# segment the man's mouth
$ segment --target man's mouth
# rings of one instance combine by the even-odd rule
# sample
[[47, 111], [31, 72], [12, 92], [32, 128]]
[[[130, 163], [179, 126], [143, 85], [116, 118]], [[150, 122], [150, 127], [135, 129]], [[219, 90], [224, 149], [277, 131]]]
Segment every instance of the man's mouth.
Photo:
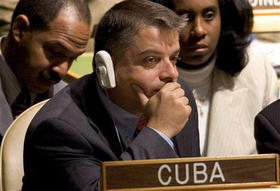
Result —
[[55, 84], [59, 82], [61, 79], [61, 77], [56, 72], [52, 71], [44, 71], [40, 73], [40, 77], [42, 80], [47, 82], [51, 84]]

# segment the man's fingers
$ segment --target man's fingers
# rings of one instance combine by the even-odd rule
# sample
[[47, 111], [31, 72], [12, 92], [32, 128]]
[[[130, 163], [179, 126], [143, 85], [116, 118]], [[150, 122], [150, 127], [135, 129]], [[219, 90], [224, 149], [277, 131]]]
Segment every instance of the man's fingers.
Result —
[[143, 90], [138, 86], [134, 84], [133, 83], [132, 87], [135, 93], [138, 95], [141, 105], [144, 106], [146, 105], [149, 99], [148, 98], [145, 94]]
[[175, 82], [168, 82], [170, 83], [166, 83], [161, 89], [161, 90], [166, 91], [172, 91], [181, 87], [181, 85], [179, 83]]
[[176, 97], [181, 98], [179, 97], [184, 97], [185, 93], [183, 89], [179, 88], [178, 88], [174, 90], [173, 93], [174, 95], [175, 93]]
[[189, 103], [189, 101], [187, 97], [183, 96], [183, 97], [178, 98], [178, 101], [182, 103], [184, 104], [182, 105], [188, 105]]

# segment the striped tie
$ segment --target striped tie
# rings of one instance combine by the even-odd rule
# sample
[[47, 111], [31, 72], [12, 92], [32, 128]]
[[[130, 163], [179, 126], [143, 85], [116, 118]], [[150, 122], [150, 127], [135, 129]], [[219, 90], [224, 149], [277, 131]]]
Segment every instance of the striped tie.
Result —
[[15, 101], [12, 105], [11, 107], [12, 111], [12, 116], [13, 114], [14, 119], [18, 116], [25, 110], [29, 107], [31, 106], [31, 100], [28, 89], [24, 88], [23, 88], [20, 93], [17, 97]]

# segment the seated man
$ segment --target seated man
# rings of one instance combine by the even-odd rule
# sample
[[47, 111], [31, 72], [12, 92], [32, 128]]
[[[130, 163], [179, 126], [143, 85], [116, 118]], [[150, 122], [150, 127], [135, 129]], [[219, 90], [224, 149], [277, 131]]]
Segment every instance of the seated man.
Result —
[[[180, 17], [170, 10], [160, 5], [144, 0], [126, 0], [112, 7], [100, 21], [95, 40], [95, 56], [98, 51], [103, 50], [107, 51], [111, 56], [115, 74], [116, 88], [105, 89], [100, 86], [96, 72], [80, 79], [62, 90], [51, 99], [36, 115], [30, 125], [26, 135], [24, 151], [24, 167], [25, 175], [23, 181], [23, 191], [61, 190], [97, 190], [100, 182], [101, 162], [106, 161], [152, 159], [199, 156], [199, 143], [197, 125], [197, 113], [194, 99], [190, 91], [182, 84], [177, 83], [178, 73], [176, 69], [176, 62], [180, 51], [179, 42], [179, 33], [182, 29], [187, 30], [185, 16]], [[136, 132], [137, 121], [140, 116], [144, 116], [147, 123], [141, 131]]]
[[268, 106], [264, 109], [256, 116], [255, 121], [255, 135], [257, 146], [258, 153], [262, 154], [267, 153], [276, 153], [280, 154], [280, 113], [279, 115], [280, 107], [280, 100], [277, 100]]
[[51, 97], [59, 90], [67, 84], [60, 82], [61, 78], [65, 75], [72, 62], [76, 57], [84, 52], [89, 38], [90, 28], [90, 13], [87, 2], [72, 0], [59, 0], [55, 1], [43, 0], [20, 0], [17, 5], [13, 14], [10, 31], [7, 36], [0, 37], [0, 132], [0, 140], [11, 123], [18, 115], [28, 107], [44, 99]]

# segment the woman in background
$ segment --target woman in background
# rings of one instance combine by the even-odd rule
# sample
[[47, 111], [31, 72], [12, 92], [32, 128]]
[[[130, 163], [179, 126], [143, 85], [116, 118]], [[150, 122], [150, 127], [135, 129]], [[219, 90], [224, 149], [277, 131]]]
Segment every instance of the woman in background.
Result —
[[248, 1], [240, 0], [153, 0], [164, 5], [180, 14], [188, 14], [189, 20], [190, 34], [182, 34], [181, 41], [181, 59], [177, 64], [179, 73], [186, 83], [193, 88], [193, 92], [197, 103], [199, 118], [200, 144], [201, 156], [241, 155], [257, 154], [256, 143], [254, 137], [254, 118], [258, 112], [271, 102], [277, 99], [278, 90], [277, 85], [277, 76], [271, 65], [267, 61], [264, 55], [255, 54], [247, 49], [253, 25], [253, 17], [252, 8]]

